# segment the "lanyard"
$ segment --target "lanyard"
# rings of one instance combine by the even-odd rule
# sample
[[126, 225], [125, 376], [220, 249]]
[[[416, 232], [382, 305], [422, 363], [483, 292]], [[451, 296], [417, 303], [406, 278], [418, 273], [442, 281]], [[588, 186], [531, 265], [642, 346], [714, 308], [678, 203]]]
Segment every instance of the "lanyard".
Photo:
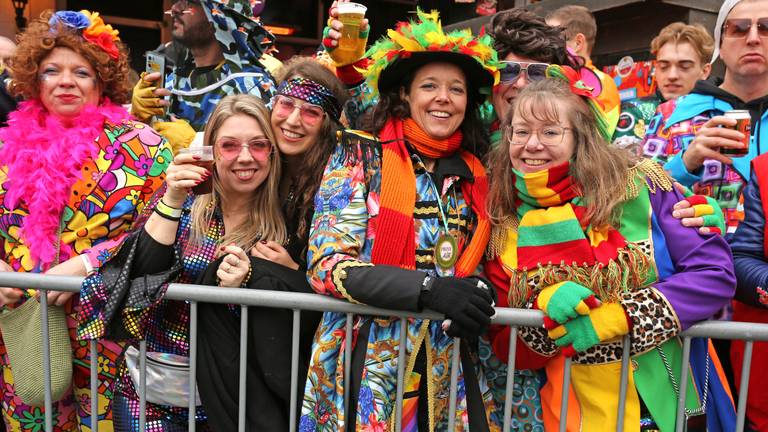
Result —
[[444, 227], [446, 234], [449, 234], [448, 221], [445, 212], [443, 208], [442, 199], [438, 189], [432, 178], [432, 175], [427, 171], [427, 175], [429, 179], [429, 183], [436, 195], [437, 206], [439, 211], [440, 218]]

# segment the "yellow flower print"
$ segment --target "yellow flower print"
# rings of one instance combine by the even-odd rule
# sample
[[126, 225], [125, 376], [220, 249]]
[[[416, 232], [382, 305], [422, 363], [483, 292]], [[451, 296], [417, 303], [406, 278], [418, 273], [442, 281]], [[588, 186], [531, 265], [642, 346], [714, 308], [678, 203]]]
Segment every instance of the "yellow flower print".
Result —
[[[23, 269], [28, 272], [33, 270], [35, 265], [33, 260], [32, 260], [30, 252], [27, 246], [18, 242], [13, 242], [5, 241], [4, 246], [6, 256], [9, 254], [13, 256], [20, 264]], [[19, 227], [14, 225], [9, 228], [8, 234], [11, 238], [18, 239], [20, 238]]]
[[141, 194], [139, 190], [131, 190], [129, 194], [126, 198], [128, 200], [135, 206], [137, 205]]
[[74, 243], [75, 252], [79, 254], [92, 246], [93, 240], [106, 236], [109, 229], [105, 226], [109, 219], [108, 213], [98, 213], [94, 215], [89, 219], [82, 211], [78, 210], [74, 215], [67, 225], [66, 229], [62, 235], [62, 241], [65, 245]]

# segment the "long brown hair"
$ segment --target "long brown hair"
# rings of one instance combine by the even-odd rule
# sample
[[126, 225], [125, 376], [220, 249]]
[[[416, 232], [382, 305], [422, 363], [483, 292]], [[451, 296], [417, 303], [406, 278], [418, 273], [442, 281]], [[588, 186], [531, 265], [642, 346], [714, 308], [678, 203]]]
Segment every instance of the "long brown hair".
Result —
[[[314, 197], [320, 185], [325, 167], [336, 143], [336, 134], [340, 126], [326, 114], [319, 132], [317, 140], [306, 152], [301, 160], [301, 167], [294, 170], [298, 176], [293, 179], [284, 179], [284, 181], [292, 181], [296, 196], [294, 201], [287, 203], [286, 217], [290, 219], [296, 218], [298, 222], [297, 237], [304, 242], [308, 236], [308, 219], [314, 211]], [[277, 81], [282, 82], [291, 78], [300, 77], [312, 80], [329, 88], [342, 107], [347, 99], [347, 93], [344, 86], [332, 72], [312, 58], [299, 56], [291, 59], [277, 72]]]
[[[264, 133], [273, 146], [273, 150], [269, 158], [270, 171], [266, 179], [256, 190], [253, 195], [247, 220], [242, 224], [226, 232], [220, 243], [225, 244], [233, 243], [248, 252], [259, 240], [272, 240], [279, 243], [284, 243], [287, 236], [285, 225], [280, 209], [278, 194], [278, 188], [281, 171], [280, 153], [276, 151], [276, 141], [270, 125], [268, 109], [258, 97], [246, 94], [228, 96], [220, 101], [208, 120], [204, 135], [204, 146], [214, 146], [219, 129], [226, 120], [235, 115], [246, 115], [256, 120]], [[221, 208], [221, 203], [227, 199], [223, 194], [217, 171], [214, 168], [213, 179], [213, 193], [196, 197], [191, 210], [192, 232], [193, 241], [204, 237], [217, 206]]]
[[[565, 111], [574, 139], [574, 153], [571, 160], [570, 173], [579, 187], [587, 208], [587, 215], [595, 226], [615, 222], [620, 216], [617, 212], [626, 194], [628, 170], [634, 162], [626, 151], [610, 146], [601, 136], [596, 127], [596, 120], [585, 101], [571, 92], [567, 83], [557, 79], [549, 78], [528, 85], [514, 101], [508, 117], [502, 124], [502, 128], [509, 128], [515, 116], [520, 116], [558, 124], [567, 119], [559, 118], [558, 101], [567, 104]], [[514, 178], [509, 153], [510, 141], [504, 138], [501, 143], [492, 153], [490, 159], [493, 178], [490, 184], [488, 203], [488, 211], [493, 223], [497, 225], [502, 224], [507, 218], [515, 216], [515, 195]]]

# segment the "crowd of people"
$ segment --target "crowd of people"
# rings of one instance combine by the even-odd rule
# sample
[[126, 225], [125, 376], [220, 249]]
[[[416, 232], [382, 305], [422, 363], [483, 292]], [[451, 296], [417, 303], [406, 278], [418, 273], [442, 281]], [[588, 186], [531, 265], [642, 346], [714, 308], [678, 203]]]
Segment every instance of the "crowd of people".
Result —
[[[768, 273], [766, 231], [768, 160], [761, 148], [768, 83], [768, 0], [724, 0], [713, 33], [699, 24], [671, 23], [652, 40], [657, 92], [653, 97], [621, 102], [614, 80], [591, 63], [598, 26], [585, 6], [565, 6], [543, 17], [521, 8], [499, 11], [477, 36], [466, 30], [444, 31], [437, 12], [419, 10], [368, 46], [368, 21], [351, 37], [368, 48], [354, 59], [343, 53], [339, 0], [330, 8], [319, 54], [277, 62], [268, 50], [274, 38], [255, 18], [263, 3], [243, 0], [173, 0], [171, 10], [173, 42], [153, 53], [167, 58], [168, 71], [142, 74], [131, 90], [127, 47], [96, 11], [49, 11], [29, 24], [0, 65], [5, 126], [0, 129], [0, 271], [85, 277], [79, 293], [48, 291], [45, 301], [64, 315], [72, 364], [71, 382], [52, 402], [54, 431], [111, 430], [165, 432], [185, 431], [191, 415], [200, 431], [230, 431], [238, 428], [240, 347], [247, 349], [245, 430], [288, 430], [293, 390], [301, 396], [295, 413], [299, 431], [380, 431], [392, 429], [398, 411], [404, 431], [460, 430], [502, 431], [505, 400], [513, 398], [512, 430], [557, 430], [565, 384], [568, 388], [567, 431], [617, 429], [619, 405], [624, 404], [622, 431], [674, 430], [678, 396], [686, 391], [686, 430], [732, 431], [736, 428], [735, 402], [745, 344], [729, 345], [702, 338], [692, 340], [686, 389], [680, 389], [683, 349], [679, 333], [709, 318], [768, 323]], [[168, 284], [178, 282], [239, 289], [314, 293], [386, 309], [440, 312], [446, 319], [436, 320], [303, 311], [299, 328], [299, 389], [290, 387], [294, 312], [254, 307], [246, 317], [236, 305], [200, 304], [197, 315], [197, 393], [189, 395], [190, 304], [164, 297]], [[43, 299], [35, 289], [0, 288], [0, 404], [6, 431], [40, 431], [46, 415], [14, 378], [22, 369], [4, 323]], [[517, 371], [509, 376], [510, 328], [492, 323], [498, 306], [542, 311], [545, 326], [520, 328], [514, 349]], [[750, 374], [746, 431], [768, 431], [768, 375]], [[138, 392], [138, 341], [146, 341], [147, 362], [159, 380], [148, 382], [143, 413]], [[460, 339], [455, 417], [450, 419], [451, 355]], [[626, 399], [620, 402], [621, 358], [627, 348], [631, 359]], [[92, 395], [90, 341], [97, 341], [98, 393]], [[395, 409], [399, 365], [404, 366], [403, 405]], [[753, 364], [768, 360], [767, 344], [756, 343]], [[737, 130], [734, 109], [746, 112], [751, 128]], [[726, 67], [723, 78], [709, 76], [718, 57]], [[631, 118], [634, 128], [616, 128], [621, 118]], [[507, 380], [514, 380], [514, 395], [506, 394]]]

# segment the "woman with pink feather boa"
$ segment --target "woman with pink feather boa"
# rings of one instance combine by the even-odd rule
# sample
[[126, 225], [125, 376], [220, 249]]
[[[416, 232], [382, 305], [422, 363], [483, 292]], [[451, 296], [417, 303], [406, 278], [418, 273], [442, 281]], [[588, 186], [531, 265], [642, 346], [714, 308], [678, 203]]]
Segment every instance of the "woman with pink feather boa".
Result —
[[[18, 48], [9, 63], [13, 79], [11, 90], [25, 100], [9, 117], [8, 127], [0, 130], [0, 271], [31, 272], [61, 275], [84, 276], [100, 268], [111, 251], [117, 248], [145, 204], [162, 183], [165, 170], [172, 157], [170, 148], [163, 138], [146, 125], [131, 120], [129, 113], [118, 104], [126, 102], [129, 94], [127, 52], [115, 31], [94, 12], [61, 11], [54, 14], [47, 13], [32, 23], [20, 37]], [[113, 430], [110, 410], [115, 361], [122, 351], [122, 345], [107, 341], [99, 341], [99, 395], [90, 395], [88, 341], [78, 341], [74, 336], [75, 317], [80, 299], [76, 293], [48, 292], [48, 303], [65, 307], [73, 348], [73, 389], [54, 404], [54, 431], [90, 430], [94, 420], [90, 411], [90, 397], [99, 397], [98, 430]], [[25, 405], [16, 394], [5, 345], [0, 338], [0, 384], [3, 415], [8, 431], [39, 431], [44, 418], [44, 408]], [[0, 307], [11, 310], [27, 301], [35, 301], [35, 291], [0, 287]]]

